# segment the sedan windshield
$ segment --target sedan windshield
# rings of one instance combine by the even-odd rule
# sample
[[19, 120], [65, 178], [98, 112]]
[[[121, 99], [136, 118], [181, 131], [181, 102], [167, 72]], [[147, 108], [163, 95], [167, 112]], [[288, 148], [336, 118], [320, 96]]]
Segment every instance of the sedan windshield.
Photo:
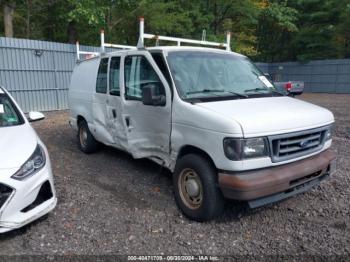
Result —
[[280, 95], [272, 84], [248, 58], [242, 56], [212, 52], [192, 51], [175, 51], [169, 53], [168, 58], [169, 66], [176, 86], [182, 98], [184, 99], [203, 98], [217, 98], [222, 99], [223, 97], [236, 98], [244, 98], [262, 96]]
[[0, 94], [0, 128], [3, 127], [13, 126], [23, 124], [24, 122], [18, 111], [8, 96], [4, 94]]

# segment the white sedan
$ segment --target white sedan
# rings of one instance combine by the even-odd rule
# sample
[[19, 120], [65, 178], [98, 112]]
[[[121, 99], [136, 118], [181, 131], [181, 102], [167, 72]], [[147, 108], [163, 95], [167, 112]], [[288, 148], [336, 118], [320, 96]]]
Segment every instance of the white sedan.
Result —
[[38, 112], [30, 112], [27, 118], [14, 100], [4, 88], [0, 87], [0, 233], [6, 232], [23, 226], [33, 221], [46, 214], [55, 208], [57, 201], [50, 161], [47, 149], [32, 127], [29, 122], [43, 119], [44, 115]]

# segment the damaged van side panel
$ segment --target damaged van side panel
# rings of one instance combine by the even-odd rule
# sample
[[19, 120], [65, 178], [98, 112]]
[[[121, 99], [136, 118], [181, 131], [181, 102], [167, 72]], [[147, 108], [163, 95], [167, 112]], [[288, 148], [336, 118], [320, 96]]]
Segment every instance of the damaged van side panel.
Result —
[[[154, 62], [149, 52], [129, 51], [124, 59], [124, 77], [122, 77], [122, 87], [125, 94], [123, 97], [123, 118], [128, 144], [128, 151], [132, 154], [134, 158], [142, 158], [146, 157], [154, 159], [155, 161], [167, 166], [169, 162], [171, 123], [171, 94], [169, 85]], [[165, 105], [160, 106], [150, 105], [144, 105], [141, 99], [142, 87], [148, 85], [155, 84], [159, 86], [159, 92], [164, 92], [166, 101]], [[125, 62], [126, 58], [129, 63], [127, 67]]]

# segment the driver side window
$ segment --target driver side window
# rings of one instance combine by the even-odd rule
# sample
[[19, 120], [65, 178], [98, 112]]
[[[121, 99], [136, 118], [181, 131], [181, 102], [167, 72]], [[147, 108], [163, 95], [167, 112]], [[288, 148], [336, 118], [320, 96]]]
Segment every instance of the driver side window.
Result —
[[136, 55], [134, 56], [127, 56], [125, 59], [125, 66], [124, 70], [125, 84], [126, 94], [125, 92], [126, 99], [133, 100], [141, 100], [142, 94], [142, 87], [149, 85], [154, 85], [156, 88], [156, 95], [165, 95], [164, 87], [161, 81], [152, 66], [144, 56]]
[[109, 89], [110, 95], [117, 96], [121, 95], [120, 94], [120, 83], [119, 79], [120, 67], [120, 57], [112, 57], [111, 60], [110, 64], [109, 77]]

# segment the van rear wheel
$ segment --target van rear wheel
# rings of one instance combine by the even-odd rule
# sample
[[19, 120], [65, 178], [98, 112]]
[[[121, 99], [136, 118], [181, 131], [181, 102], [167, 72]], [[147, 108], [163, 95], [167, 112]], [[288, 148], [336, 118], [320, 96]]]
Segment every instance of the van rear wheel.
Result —
[[95, 139], [91, 133], [85, 120], [81, 120], [78, 125], [78, 144], [81, 151], [88, 154], [93, 153], [97, 151], [99, 147], [99, 142], [96, 140]]
[[217, 175], [215, 167], [208, 161], [208, 159], [200, 155], [192, 154], [188, 154], [178, 160], [174, 171], [173, 180], [175, 199], [178, 206], [185, 215], [191, 219], [202, 222], [203, 221], [208, 221], [222, 214], [224, 208], [225, 200], [220, 190], [217, 186]]

